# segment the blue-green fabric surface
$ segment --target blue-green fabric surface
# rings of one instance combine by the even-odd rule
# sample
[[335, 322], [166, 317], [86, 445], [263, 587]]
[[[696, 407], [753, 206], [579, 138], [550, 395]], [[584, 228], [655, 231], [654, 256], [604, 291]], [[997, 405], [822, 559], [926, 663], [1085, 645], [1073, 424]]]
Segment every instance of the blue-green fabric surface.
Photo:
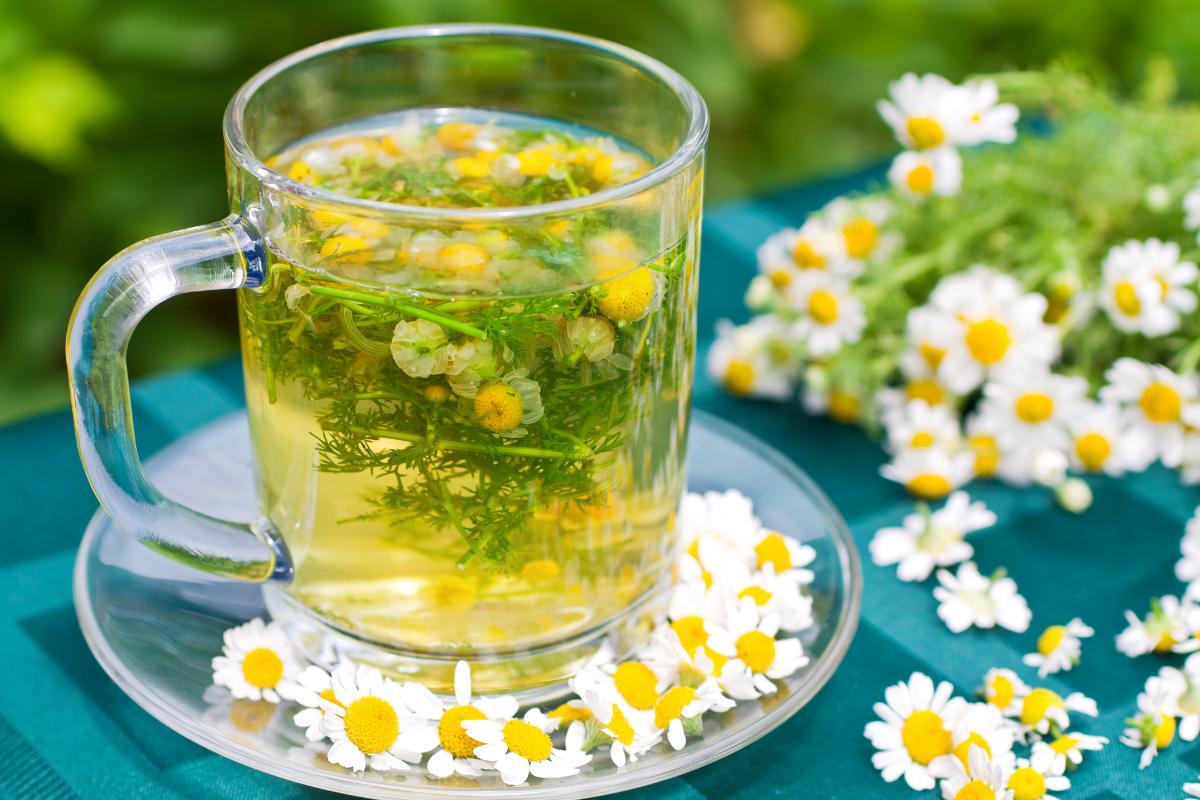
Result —
[[[1144, 679], [1169, 659], [1126, 659], [1112, 646], [1126, 608], [1144, 609], [1151, 595], [1182, 591], [1172, 572], [1183, 527], [1200, 496], [1160, 468], [1122, 481], [1096, 480], [1094, 509], [1077, 518], [1057, 509], [1046, 491], [1016, 491], [988, 482], [970, 488], [999, 514], [999, 525], [972, 537], [983, 572], [1005, 565], [1035, 612], [1033, 629], [1025, 635], [992, 632], [951, 635], [937, 619], [929, 585], [901, 584], [891, 570], [873, 567], [866, 557], [866, 545], [876, 528], [897, 523], [913, 506], [902, 490], [878, 477], [883, 453], [860, 430], [805, 416], [798, 407], [734, 400], [700, 376], [695, 403], [769, 441], [809, 472], [834, 501], [850, 524], [865, 565], [863, 619], [845, 662], [818, 697], [790, 721], [760, 742], [716, 764], [626, 796], [653, 800], [934, 797], [884, 783], [870, 765], [871, 748], [861, 733], [885, 687], [917, 669], [954, 683], [960, 693], [971, 694], [991, 665], [1017, 669], [1027, 680], [1035, 677], [1019, 663], [1041, 628], [1079, 615], [1096, 628], [1096, 637], [1085, 643], [1083, 665], [1049, 684], [1061, 692], [1080, 690], [1098, 700], [1102, 714], [1085, 729], [1115, 741], [1075, 774], [1069, 798], [1167, 800], [1183, 796], [1179, 785], [1200, 773], [1200, 744], [1174, 743], [1147, 771], [1137, 771], [1137, 752], [1115, 743]], [[70, 590], [71, 567], [79, 537], [97, 506], [79, 465], [69, 416], [62, 412], [0, 428], [0, 666], [0, 797], [24, 800], [174, 798], [277, 800], [325, 796], [227, 761], [169, 731], [132, 703], [109, 681], [91, 656], [76, 625]], [[871, 170], [753, 201], [714, 208], [706, 216], [702, 268], [700, 363], [718, 317], [745, 318], [740, 296], [754, 269], [754, 250], [764, 237], [842, 192], [862, 187], [879, 175]], [[139, 381], [133, 395], [139, 447], [145, 457], [174, 439], [243, 405], [240, 366], [232, 359], [207, 368]]]

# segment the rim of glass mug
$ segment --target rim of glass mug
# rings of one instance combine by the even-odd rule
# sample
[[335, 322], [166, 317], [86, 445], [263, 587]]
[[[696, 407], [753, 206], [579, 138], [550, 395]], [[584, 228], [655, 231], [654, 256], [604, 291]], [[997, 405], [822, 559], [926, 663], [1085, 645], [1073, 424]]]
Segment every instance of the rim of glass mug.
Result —
[[[236, 164], [273, 190], [322, 203], [369, 210], [376, 213], [443, 220], [492, 221], [571, 213], [614, 203], [659, 185], [689, 165], [705, 147], [709, 126], [709, 116], [701, 95], [683, 76], [661, 62], [625, 46], [599, 38], [539, 27], [478, 23], [464, 23], [396, 27], [340, 37], [305, 48], [268, 65], [243, 84], [227, 106], [222, 125], [226, 146]], [[245, 136], [244, 117], [251, 98], [274, 78], [311, 59], [343, 50], [395, 40], [463, 36], [504, 36], [545, 40], [572, 45], [621, 59], [655, 79], [672, 91], [688, 115], [688, 130], [672, 153], [639, 178], [588, 195], [536, 205], [476, 208], [451, 208], [411, 205], [351, 197], [306, 185], [270, 168], [256, 155]]]

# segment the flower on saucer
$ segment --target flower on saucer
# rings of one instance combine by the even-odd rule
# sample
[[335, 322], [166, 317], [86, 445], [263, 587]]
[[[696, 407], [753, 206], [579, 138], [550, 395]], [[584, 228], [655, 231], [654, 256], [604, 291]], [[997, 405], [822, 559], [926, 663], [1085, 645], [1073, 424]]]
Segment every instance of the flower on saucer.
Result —
[[322, 740], [326, 736], [321, 729], [321, 722], [325, 715], [322, 701], [339, 702], [333, 693], [331, 675], [320, 667], [311, 664], [297, 676], [290, 692], [291, 699], [304, 708], [293, 716], [293, 724], [305, 729], [306, 738], [311, 742]]
[[1127, 428], [1118, 407], [1110, 404], [1086, 402], [1066, 422], [1071, 441], [1068, 453], [1073, 469], [1084, 472], [1102, 472], [1113, 477], [1119, 477], [1127, 471], [1142, 471], [1154, 460], [1154, 453], [1145, 437]]
[[959, 420], [945, 404], [931, 405], [923, 400], [912, 400], [884, 415], [882, 421], [886, 430], [889, 450], [899, 452], [909, 449], [937, 448], [952, 450], [959, 446], [962, 436]]
[[1180, 547], [1182, 556], [1176, 563], [1175, 570], [1176, 577], [1181, 581], [1189, 585], [1184, 596], [1193, 597], [1200, 593], [1200, 507], [1198, 507], [1188, 521], [1185, 527], [1185, 533], [1181, 541]]
[[589, 719], [572, 722], [567, 734], [581, 742], [579, 749], [588, 753], [595, 747], [608, 744], [610, 759], [618, 768], [633, 761], [661, 740], [661, 731], [655, 727], [653, 710], [635, 710], [621, 698], [611, 677], [596, 669], [586, 669], [579, 672], [569, 683], [590, 713]]
[[981, 694], [988, 703], [996, 707], [1007, 717], [1019, 717], [1023, 699], [1030, 692], [1030, 687], [1024, 683], [1016, 673], [1011, 670], [1003, 668], [991, 668], [985, 675], [983, 688]]
[[321, 722], [321, 730], [332, 742], [328, 756], [331, 762], [358, 772], [364, 771], [367, 767], [380, 772], [409, 769], [411, 763], [419, 763], [422, 755], [438, 746], [437, 729], [424, 718], [412, 712], [403, 699], [402, 686], [384, 677], [376, 668], [346, 664], [334, 670], [331, 681], [332, 699], [321, 701], [325, 714]]
[[259, 617], [240, 626], [228, 629], [223, 634], [222, 654], [212, 659], [213, 683], [229, 689], [234, 698], [256, 701], [261, 699], [276, 704], [287, 697], [290, 680], [299, 672], [300, 666], [282, 628], [276, 623], [266, 623]]
[[708, 645], [710, 623], [700, 616], [686, 616], [675, 619], [667, 625], [660, 625], [651, 635], [649, 642], [638, 651], [639, 658], [657, 674], [662, 676], [668, 685], [697, 685], [710, 676], [717, 676], [727, 659], [714, 651]]
[[919, 199], [931, 196], [951, 196], [957, 194], [961, 187], [962, 177], [962, 159], [954, 149], [942, 148], [925, 152], [903, 151], [893, 161], [888, 172], [889, 181], [904, 194]]
[[1151, 653], [1167, 653], [1182, 645], [1186, 646], [1195, 638], [1195, 634], [1200, 628], [1200, 608], [1190, 598], [1182, 600], [1170, 595], [1151, 599], [1151, 611], [1143, 618], [1139, 618], [1130, 610], [1126, 610], [1125, 614], [1128, 625], [1118, 636], [1116, 645], [1119, 651], [1132, 658]]
[[938, 499], [949, 494], [972, 477], [974, 458], [970, 452], [962, 450], [948, 451], [934, 447], [902, 450], [891, 462], [881, 467], [880, 474], [885, 478], [901, 484], [914, 496], [927, 500]]
[[820, 271], [799, 276], [787, 289], [788, 309], [796, 316], [790, 331], [805, 344], [807, 353], [815, 359], [834, 355], [845, 345], [858, 341], [866, 322], [862, 302], [854, 295], [847, 281]]
[[1162, 694], [1152, 694], [1146, 691], [1139, 693], [1137, 701], [1139, 712], [1135, 717], [1126, 720], [1127, 725], [1121, 737], [1122, 743], [1142, 751], [1139, 761], [1139, 769], [1145, 769], [1154, 759], [1159, 752], [1167, 747], [1174, 741], [1176, 732], [1176, 720], [1167, 710], [1170, 701]]
[[539, 709], [528, 709], [523, 718], [504, 720], [465, 720], [462, 725], [469, 737], [484, 743], [475, 749], [475, 757], [489, 763], [498, 771], [503, 782], [508, 785], [522, 785], [532, 775], [539, 778], [563, 778], [578, 774], [580, 767], [590, 761], [590, 756], [582, 751], [582, 729], [569, 727], [564, 749], [555, 747], [548, 733], [557, 727], [557, 723], [547, 718]]
[[937, 782], [928, 767], [936, 758], [950, 754], [953, 748], [952, 726], [965, 709], [966, 701], [953, 697], [953, 686], [948, 682], [941, 682], [935, 687], [929, 676], [914, 672], [907, 681], [886, 688], [884, 702], [878, 702], [872, 707], [880, 719], [868, 723], [863, 733], [877, 751], [872, 757], [872, 764], [889, 784], [903, 777], [909, 787], [916, 791], [932, 790]]
[[438, 778], [447, 778], [455, 774], [467, 777], [475, 777], [481, 774], [487, 764], [474, 756], [475, 749], [482, 744], [468, 735], [462, 725], [469, 720], [507, 720], [516, 716], [519, 709], [518, 701], [509, 696], [472, 699], [470, 665], [461, 659], [456, 665], [454, 676], [454, 704], [446, 705], [424, 686], [410, 682], [403, 685], [403, 697], [410, 709], [436, 727], [439, 747], [428, 759], [426, 767], [430, 774]]
[[1026, 665], [1037, 668], [1039, 677], [1070, 670], [1079, 662], [1081, 650], [1081, 639], [1094, 636], [1094, 630], [1076, 617], [1065, 625], [1054, 625], [1046, 628], [1037, 639], [1036, 652], [1027, 654], [1022, 659]]
[[737, 489], [723, 492], [687, 493], [682, 500], [677, 523], [683, 548], [687, 549], [693, 542], [707, 535], [725, 539], [733, 544], [742, 545], [761, 527], [761, 521], [753, 514], [753, 503]]
[[898, 565], [897, 574], [902, 581], [923, 581], [931, 574], [935, 566], [942, 567], [959, 563], [973, 556], [973, 547], [963, 539], [967, 534], [995, 525], [996, 517], [981, 500], [973, 502], [965, 491], [957, 491], [950, 496], [943, 507], [931, 513], [926, 509], [905, 516], [901, 527], [883, 528], [876, 533], [869, 546], [873, 562], [880, 566]]
[[1052, 740], [1038, 740], [1033, 745], [1032, 755], [1034, 761], [1043, 760], [1054, 773], [1062, 774], [1069, 768], [1076, 768], [1082, 764], [1085, 752], [1099, 752], [1110, 742], [1106, 737], [1090, 735], [1074, 732], [1064, 732]]
[[702, 714], [710, 710], [719, 713], [733, 708], [735, 704], [733, 700], [722, 693], [716, 679], [709, 678], [696, 687], [681, 685], [670, 688], [659, 697], [654, 709], [654, 724], [657, 729], [666, 731], [666, 739], [673, 749], [680, 750], [685, 746], [687, 734], [702, 735]]
[[1015, 736], [1013, 726], [996, 707], [986, 703], [970, 703], [952, 725], [953, 748], [950, 753], [936, 758], [930, 765], [930, 771], [935, 777], [944, 780], [965, 774], [969, 768], [969, 751], [976, 748], [982, 749], [990, 761], [1003, 764], [1011, 764], [1013, 759], [1012, 749]]
[[960, 633], [971, 627], [989, 629], [998, 626], [1017, 633], [1026, 631], [1033, 616], [1024, 598], [1018, 593], [1015, 581], [1011, 578], [1001, 575], [990, 577], [982, 576], [974, 562], [965, 562], [959, 566], [955, 575], [944, 569], [938, 570], [937, 577], [940, 584], [932, 591], [940, 604], [937, 610], [938, 615], [952, 632]]
[[728, 659], [721, 669], [719, 680], [722, 689], [736, 699], [752, 699], [777, 691], [773, 680], [788, 677], [809, 662], [798, 638], [774, 638], [780, 629], [780, 619], [774, 612], [759, 616], [754, 599], [744, 597], [738, 605], [730, 610], [726, 627], [712, 631], [709, 638], [709, 644], [712, 650]]
[[1047, 754], [1038, 754], [1035, 743], [1035, 753], [1028, 759], [1017, 759], [1014, 769], [1009, 777], [1007, 787], [1013, 791], [1013, 800], [1060, 800], [1056, 796], [1048, 793], [1065, 791], [1071, 788], [1071, 781], [1063, 775], [1061, 770], [1056, 770]]
[[764, 568], [748, 575], [744, 579], [731, 586], [731, 593], [740, 601], [744, 598], [752, 599], [760, 617], [772, 614], [778, 618], [780, 630], [790, 633], [802, 631], [813, 625], [812, 607], [813, 601], [811, 597], [803, 593], [797, 575], [791, 572], [776, 574], [773, 565], [769, 564]]
[[813, 572], [806, 568], [816, 559], [816, 550], [811, 546], [803, 544], [793, 537], [765, 528], [760, 528], [753, 537], [754, 567], [761, 570], [769, 566], [778, 574], [792, 574], [800, 585], [809, 585], [814, 579]]
[[1018, 719], [1025, 734], [1034, 733], [1045, 735], [1053, 722], [1061, 730], [1069, 728], [1071, 713], [1078, 713], [1093, 717], [1098, 716], [1098, 709], [1094, 700], [1078, 692], [1072, 693], [1064, 698], [1052, 690], [1042, 687], [1029, 689], [1022, 699]]
[[1101, 389], [1100, 400], [1120, 405], [1128, 429], [1147, 439], [1154, 454], [1168, 467], [1177, 467], [1182, 462], [1185, 427], [1185, 415], [1200, 397], [1200, 386], [1193, 375], [1180, 376], [1163, 365], [1149, 364], [1128, 357], [1119, 359], [1105, 374], [1107, 385]]
[[943, 800], [975, 800], [980, 797], [989, 800], [1013, 800], [1014, 794], [1008, 786], [1011, 769], [1001, 763], [989, 758], [984, 748], [973, 744], [969, 748], [967, 767], [962, 773], [954, 775], [942, 781], [941, 788]]

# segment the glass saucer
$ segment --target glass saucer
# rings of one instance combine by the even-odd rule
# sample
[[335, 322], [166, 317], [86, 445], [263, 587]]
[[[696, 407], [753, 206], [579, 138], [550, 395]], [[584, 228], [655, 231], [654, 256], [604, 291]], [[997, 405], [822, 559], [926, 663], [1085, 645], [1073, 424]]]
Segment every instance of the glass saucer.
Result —
[[[696, 412], [692, 422], [688, 458], [690, 491], [738, 489], [750, 498], [764, 524], [803, 541], [816, 549], [813, 613], [817, 624], [801, 636], [811, 663], [779, 684], [779, 692], [756, 701], [741, 702], [730, 712], [705, 717], [703, 738], [692, 738], [678, 753], [662, 744], [619, 770], [602, 751], [575, 777], [506, 788], [494, 772], [477, 779], [433, 779], [419, 766], [407, 772], [355, 775], [331, 764], [290, 720], [293, 707], [235, 700], [211, 683], [211, 658], [220, 652], [223, 630], [265, 613], [260, 587], [211, 578], [151, 551], [117, 530], [102, 511], [93, 516], [81, 544], [74, 572], [74, 597], [82, 631], [97, 660], [120, 688], [159, 721], [198, 744], [244, 765], [300, 784], [366, 798], [571, 798], [599, 796], [666, 780], [725, 757], [771, 731], [808, 703], [829, 679], [847, 651], [859, 618], [862, 577], [854, 547], [842, 518], [812, 481], [788, 460], [758, 440], [713, 417]], [[218, 421], [178, 441], [147, 462], [148, 473], [164, 494], [199, 510], [250, 519], [256, 506], [245, 414], [235, 414]]]

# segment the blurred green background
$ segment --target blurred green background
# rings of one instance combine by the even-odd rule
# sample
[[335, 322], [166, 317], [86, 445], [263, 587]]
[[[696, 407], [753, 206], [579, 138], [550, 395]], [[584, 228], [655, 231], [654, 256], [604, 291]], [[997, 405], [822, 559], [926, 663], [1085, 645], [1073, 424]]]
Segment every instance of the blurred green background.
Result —
[[[220, 119], [226, 100], [248, 76], [275, 58], [326, 38], [373, 28], [438, 21], [501, 21], [563, 28], [616, 40], [662, 59], [698, 85], [713, 114], [708, 193], [712, 201], [756, 193], [883, 157], [896, 149], [873, 107], [889, 81], [908, 70], [939, 72], [957, 80], [973, 72], [1040, 66], [1065, 57], [1119, 90], [1135, 86], [1156, 56], [1175, 62], [1183, 95], [1194, 99], [1200, 91], [1200, 4], [1192, 0], [814, 0], [606, 0], [597, 3], [550, 0], [373, 0], [337, 3], [308, 0], [214, 0], [201, 4], [112, 0], [0, 0], [0, 239], [7, 281], [0, 295], [0, 422], [66, 403], [62, 343], [68, 314], [83, 283], [109, 255], [144, 236], [217, 219], [226, 213]], [[214, 359], [236, 348], [232, 295], [220, 293], [178, 299], [153, 313], [136, 335], [129, 357], [133, 375]]]

